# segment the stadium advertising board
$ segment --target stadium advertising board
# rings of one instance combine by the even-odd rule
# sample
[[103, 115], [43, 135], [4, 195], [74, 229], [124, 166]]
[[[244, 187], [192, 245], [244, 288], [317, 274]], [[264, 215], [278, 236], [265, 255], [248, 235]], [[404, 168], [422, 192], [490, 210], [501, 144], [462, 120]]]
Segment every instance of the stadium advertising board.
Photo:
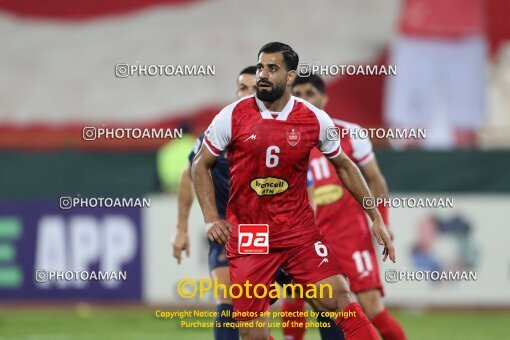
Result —
[[[501, 195], [458, 195], [442, 194], [441, 197], [453, 198], [453, 208], [418, 208], [403, 207], [390, 209], [390, 224], [395, 234], [395, 243], [398, 259], [396, 264], [380, 262], [380, 272], [386, 293], [386, 302], [391, 306], [423, 307], [432, 306], [466, 307], [473, 306], [510, 306], [510, 294], [501, 294], [501, 292], [510, 292], [510, 255], [504, 251], [510, 232], [505, 225], [505, 208], [510, 206], [510, 197]], [[191, 303], [212, 304], [213, 300], [209, 293], [205, 299], [182, 299], [177, 293], [177, 282], [186, 277], [197, 278], [208, 277], [205, 229], [198, 204], [193, 205], [190, 218], [190, 234], [192, 247], [190, 258], [184, 258], [184, 265], [177, 265], [171, 257], [169, 245], [172, 229], [167, 227], [175, 222], [177, 209], [177, 199], [154, 195], [144, 218], [144, 237], [147, 242], [144, 264], [146, 271], [144, 297], [150, 303], [187, 305]], [[432, 198], [436, 196], [429, 194], [391, 194], [392, 197]]]
[[16, 300], [24, 299], [31, 300], [139, 300], [141, 296], [141, 243], [141, 208], [77, 208], [70, 210], [62, 210], [56, 201], [4, 203], [0, 203], [0, 298]]
[[[412, 307], [432, 306], [437, 307], [448, 306], [467, 307], [472, 306], [493, 307], [510, 305], [510, 255], [506, 249], [510, 232], [507, 226], [506, 212], [510, 204], [510, 197], [505, 195], [450, 195], [455, 205], [451, 208], [416, 209], [408, 208], [391, 208], [391, 224], [395, 233], [395, 246], [398, 252], [398, 263], [382, 263], [381, 273], [387, 294], [388, 304]], [[432, 197], [425, 194], [413, 194], [413, 197]]]

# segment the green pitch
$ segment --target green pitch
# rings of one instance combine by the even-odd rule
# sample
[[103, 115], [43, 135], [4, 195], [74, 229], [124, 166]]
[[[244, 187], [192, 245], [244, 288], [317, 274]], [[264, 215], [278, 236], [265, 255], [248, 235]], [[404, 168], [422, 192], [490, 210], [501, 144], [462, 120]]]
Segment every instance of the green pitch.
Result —
[[[129, 308], [105, 309], [96, 310], [90, 307], [75, 309], [68, 308], [54, 309], [15, 310], [10, 308], [5, 310], [0, 307], [0, 339], [26, 339], [47, 340], [82, 339], [120, 339], [124, 340], [133, 339], [178, 339], [185, 340], [212, 339], [212, 329], [181, 329], [178, 320], [169, 320], [159, 319], [154, 316], [154, 309]], [[395, 312], [393, 315], [400, 321], [411, 340], [418, 339], [478, 340], [487, 339], [510, 339], [510, 312], [445, 312], [419, 313]], [[318, 331], [314, 328], [307, 331], [306, 339], [320, 339]], [[272, 333], [275, 339], [282, 339], [281, 330], [273, 329]]]

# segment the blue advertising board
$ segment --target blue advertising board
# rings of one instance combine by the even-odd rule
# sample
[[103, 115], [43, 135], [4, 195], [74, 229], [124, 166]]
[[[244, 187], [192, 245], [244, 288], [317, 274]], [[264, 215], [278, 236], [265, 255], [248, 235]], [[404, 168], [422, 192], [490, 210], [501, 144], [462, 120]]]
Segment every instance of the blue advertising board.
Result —
[[103, 207], [62, 210], [59, 206], [59, 200], [34, 202], [0, 202], [0, 300], [25, 300], [29, 301], [52, 300], [91, 300], [96, 301], [109, 300], [140, 300], [142, 291], [141, 260], [142, 249], [141, 230], [141, 208], [107, 208]]

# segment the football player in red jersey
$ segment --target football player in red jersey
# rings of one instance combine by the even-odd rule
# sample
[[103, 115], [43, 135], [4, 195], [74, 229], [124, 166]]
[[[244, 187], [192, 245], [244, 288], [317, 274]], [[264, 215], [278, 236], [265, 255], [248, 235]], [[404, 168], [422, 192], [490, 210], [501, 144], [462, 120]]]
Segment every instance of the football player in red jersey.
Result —
[[[257, 94], [232, 103], [220, 111], [207, 130], [203, 145], [192, 163], [193, 185], [203, 212], [209, 239], [219, 243], [225, 243], [229, 260], [231, 283], [245, 286], [248, 281], [252, 288], [257, 284], [273, 284], [276, 270], [281, 266], [300, 284], [331, 285], [333, 292], [333, 297], [320, 297], [316, 300], [325, 311], [341, 311], [348, 315], [357, 315], [349, 318], [338, 317], [335, 322], [344, 332], [347, 339], [378, 339], [378, 334], [359, 306], [353, 299], [339, 263], [331, 256], [326, 243], [315, 224], [314, 214], [307, 197], [306, 183], [309, 155], [315, 146], [330, 160], [346, 188], [361, 205], [364, 198], [372, 198], [370, 191], [358, 168], [342, 151], [339, 140], [330, 134], [335, 127], [330, 117], [323, 111], [306, 102], [291, 95], [291, 87], [297, 75], [296, 70], [299, 60], [297, 53], [289, 46], [283, 43], [273, 42], [265, 45], [259, 50], [257, 68]], [[241, 297], [234, 299], [234, 310], [240, 323], [241, 337], [252, 339], [266, 339], [270, 336], [266, 318], [257, 315], [268, 310], [270, 297], [255, 299], [249, 297], [262, 295], [260, 291], [256, 294], [248, 288]], [[220, 219], [215, 202], [214, 187], [209, 172], [218, 155], [227, 148], [231, 184], [226, 220]], [[395, 253], [391, 239], [378, 209], [365, 209], [373, 224], [371, 229], [380, 245], [384, 245], [384, 261], [388, 257], [395, 262]], [[267, 228], [268, 243], [256, 244], [264, 254], [243, 251], [243, 246], [253, 246], [239, 230], [243, 224], [256, 224]], [[266, 327], [245, 327], [245, 321], [255, 319]]]
[[[336, 175], [335, 170], [319, 150], [313, 149], [310, 158], [310, 170], [315, 188], [316, 220], [319, 227], [328, 243], [329, 247], [345, 271], [351, 289], [356, 295], [364, 311], [385, 340], [400, 340], [406, 338], [402, 327], [389, 314], [385, 308], [382, 299], [384, 292], [380, 277], [377, 259], [374, 249], [367, 219], [364, 211], [349, 192], [345, 192], [345, 187]], [[387, 183], [380, 171], [369, 138], [361, 138], [360, 126], [344, 121], [333, 119], [340, 132], [342, 150], [360, 169], [372, 192], [377, 197], [388, 197]], [[298, 77], [293, 84], [292, 94], [309, 102], [318, 108], [323, 109], [328, 101], [323, 80], [317, 74], [306, 77]], [[303, 301], [283, 301], [282, 310], [303, 310]], [[283, 333], [297, 340], [303, 337], [305, 329], [290, 328]], [[388, 224], [388, 214], [386, 206], [378, 206], [385, 223]], [[322, 338], [326, 338], [323, 333], [332, 332], [332, 329], [320, 329]]]

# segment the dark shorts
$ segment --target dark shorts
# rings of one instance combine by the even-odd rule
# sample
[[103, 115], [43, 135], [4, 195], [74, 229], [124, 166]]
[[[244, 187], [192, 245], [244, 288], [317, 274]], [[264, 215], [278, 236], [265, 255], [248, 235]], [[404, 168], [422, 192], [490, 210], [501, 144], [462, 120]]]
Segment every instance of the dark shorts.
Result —
[[215, 243], [209, 240], [209, 256], [208, 254], [209, 271], [211, 272], [215, 269], [221, 267], [228, 267], [228, 260], [226, 254], [225, 246], [217, 243]]

